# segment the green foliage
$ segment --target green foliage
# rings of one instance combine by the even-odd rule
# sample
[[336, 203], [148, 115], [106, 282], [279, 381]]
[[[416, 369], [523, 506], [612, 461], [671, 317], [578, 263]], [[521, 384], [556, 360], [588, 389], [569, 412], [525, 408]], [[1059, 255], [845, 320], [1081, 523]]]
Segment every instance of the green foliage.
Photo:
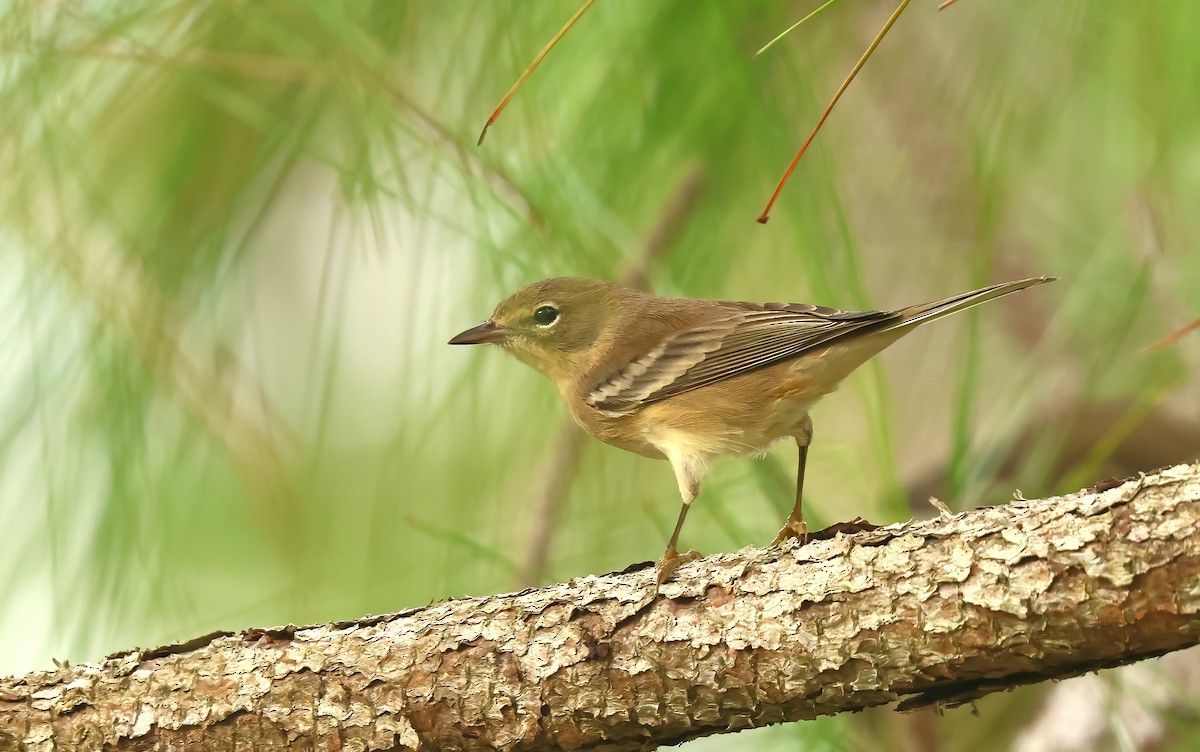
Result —
[[[807, 486], [814, 521], [905, 519], [935, 490], [957, 504], [1001, 502], [1017, 486], [1029, 497], [1093, 482], [1114, 469], [1139, 426], [1196, 405], [1197, 337], [1150, 356], [1139, 351], [1199, 314], [1200, 50], [1191, 42], [1200, 7], [1186, 0], [1132, 6], [1071, 0], [1026, 4], [962, 0], [943, 14], [915, 3], [879, 48], [805, 157], [765, 228], [753, 222], [788, 160], [891, 7], [842, 3], [789, 33], [756, 60], [752, 53], [810, 9], [778, 3], [602, 2], [589, 11], [528, 81], [478, 149], [474, 137], [499, 97], [577, 6], [573, 2], [405, 3], [377, 0], [212, 3], [195, 0], [50, 4], [15, 0], [0, 15], [0, 342], [0, 521], [6, 532], [0, 551], [0, 673], [228, 628], [343, 618], [516, 586], [547, 473], [562, 441], [562, 410], [549, 383], [496, 352], [466, 352], [443, 345], [517, 285], [557, 273], [617, 278], [636, 263], [680, 185], [695, 177], [704, 190], [650, 266], [660, 293], [883, 308], [930, 300], [1004, 278], [1053, 273], [1064, 280], [923, 330], [859, 373], [818, 408]], [[545, 581], [617, 569], [658, 555], [677, 509], [669, 467], [588, 442], [553, 539]], [[707, 552], [769, 542], [789, 505], [792, 449], [718, 466], [684, 529], [684, 543]], [[874, 749], [884, 737], [910, 738], [908, 725], [838, 718], [721, 741], [750, 748]], [[960, 713], [938, 722], [944, 748], [999, 749], [1011, 739], [1002, 728], [965, 738], [975, 719]], [[1102, 405], [1118, 415], [1081, 446], [1075, 420]], [[1028, 701], [992, 715], [1019, 723]]]

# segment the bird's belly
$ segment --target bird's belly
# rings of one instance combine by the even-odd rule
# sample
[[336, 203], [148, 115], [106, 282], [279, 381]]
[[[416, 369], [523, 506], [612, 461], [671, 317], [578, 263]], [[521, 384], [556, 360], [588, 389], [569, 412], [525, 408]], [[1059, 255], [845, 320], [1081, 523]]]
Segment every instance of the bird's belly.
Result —
[[701, 457], [740, 456], [765, 452], [776, 441], [796, 435], [803, 425], [812, 402], [805, 400], [771, 398], [758, 401], [738, 411], [728, 411], [702, 400], [687, 401], [677, 397], [642, 409], [641, 434], [649, 447], [673, 446], [688, 455]]
[[665, 458], [664, 446], [697, 458], [746, 455], [764, 452], [776, 441], [806, 433], [810, 424], [805, 420], [808, 412], [820, 397], [834, 390], [844, 374], [830, 364], [823, 354], [801, 361], [790, 361], [722, 381], [643, 406], [627, 414], [607, 414], [587, 406], [582, 407], [588, 414], [575, 414], [576, 421], [597, 438], [612, 445], [648, 457]]
[[[584, 404], [579, 410], [571, 409], [572, 416], [577, 424], [592, 436], [612, 446], [647, 457], [657, 459], [667, 459], [662, 451], [650, 441], [641, 429], [639, 415], [610, 415]], [[576, 403], [568, 401], [568, 405], [573, 407]]]

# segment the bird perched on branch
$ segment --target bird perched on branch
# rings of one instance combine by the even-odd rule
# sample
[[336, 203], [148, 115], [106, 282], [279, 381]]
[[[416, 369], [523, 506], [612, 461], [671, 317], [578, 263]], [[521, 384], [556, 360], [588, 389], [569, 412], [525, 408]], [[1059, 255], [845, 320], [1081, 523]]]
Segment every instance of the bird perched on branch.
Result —
[[658, 565], [658, 583], [664, 583], [679, 564], [698, 556], [693, 550], [681, 556], [677, 549], [679, 534], [711, 458], [759, 453], [777, 440], [792, 437], [800, 447], [794, 507], [775, 542], [807, 535], [801, 505], [806, 459], [813, 432], [809, 409], [861, 364], [920, 325], [1055, 278], [1039, 277], [998, 284], [949, 298], [890, 311], [847, 311], [807, 304], [752, 303], [660, 297], [609, 282], [561, 276], [530, 284], [500, 302], [488, 321], [456, 335], [449, 344], [495, 344], [552, 379], [576, 422], [591, 435], [618, 448], [671, 462], [683, 501], [673, 534]]

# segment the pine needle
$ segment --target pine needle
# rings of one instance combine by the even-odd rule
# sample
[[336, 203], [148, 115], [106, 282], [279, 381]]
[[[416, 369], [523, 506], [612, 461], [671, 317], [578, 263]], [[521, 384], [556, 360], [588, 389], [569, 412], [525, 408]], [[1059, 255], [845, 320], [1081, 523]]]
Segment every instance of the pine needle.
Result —
[[594, 2], [594, 0], [586, 0], [579, 9], [539, 53], [516, 81], [489, 117], [484, 126], [477, 141], [477, 146], [481, 145], [491, 125], [495, 122], [527, 78], [529, 77], [551, 50]]
[[828, 1], [814, 10], [801, 19], [771, 40], [757, 51], [753, 56], [755, 59], [785, 36], [816, 15], [826, 8], [833, 4], [837, 0], [826, 0]]
[[757, 221], [762, 224], [766, 224], [769, 219], [769, 213], [799, 161], [841, 97], [868, 59], [908, 5], [911, 0], [903, 0], [887, 21], [834, 95], [817, 124], [798, 151], [779, 182], [775, 190]]

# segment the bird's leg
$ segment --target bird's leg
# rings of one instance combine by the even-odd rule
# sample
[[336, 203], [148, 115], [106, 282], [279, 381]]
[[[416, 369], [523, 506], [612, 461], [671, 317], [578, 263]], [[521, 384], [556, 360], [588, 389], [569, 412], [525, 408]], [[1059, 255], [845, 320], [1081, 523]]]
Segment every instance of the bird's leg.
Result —
[[678, 537], [692, 500], [685, 497], [683, 501], [674, 531], [661, 559], [657, 566], [657, 581], [659, 585], [665, 583], [680, 565], [699, 558], [699, 553], [693, 549], [681, 554], [677, 550]]
[[806, 416], [796, 437], [799, 448], [798, 466], [794, 506], [785, 524], [775, 539], [772, 545], [777, 545], [790, 538], [795, 538], [804, 543], [807, 539], [807, 527], [802, 514], [802, 498], [808, 448], [811, 442], [813, 429], [810, 417]]
[[682, 499], [681, 509], [673, 532], [662, 557], [657, 566], [657, 585], [665, 583], [680, 565], [699, 558], [699, 553], [692, 549], [681, 555], [677, 549], [678, 539], [687, 514], [700, 489], [700, 480], [703, 473], [703, 463], [695, 458], [673, 452], [667, 452], [676, 475]]
[[807, 540], [807, 526], [803, 519], [802, 508], [802, 492], [808, 446], [799, 446], [799, 462], [797, 476], [796, 493], [794, 506], [785, 523], [772, 544], [776, 545], [790, 538], [796, 538], [803, 542]]

